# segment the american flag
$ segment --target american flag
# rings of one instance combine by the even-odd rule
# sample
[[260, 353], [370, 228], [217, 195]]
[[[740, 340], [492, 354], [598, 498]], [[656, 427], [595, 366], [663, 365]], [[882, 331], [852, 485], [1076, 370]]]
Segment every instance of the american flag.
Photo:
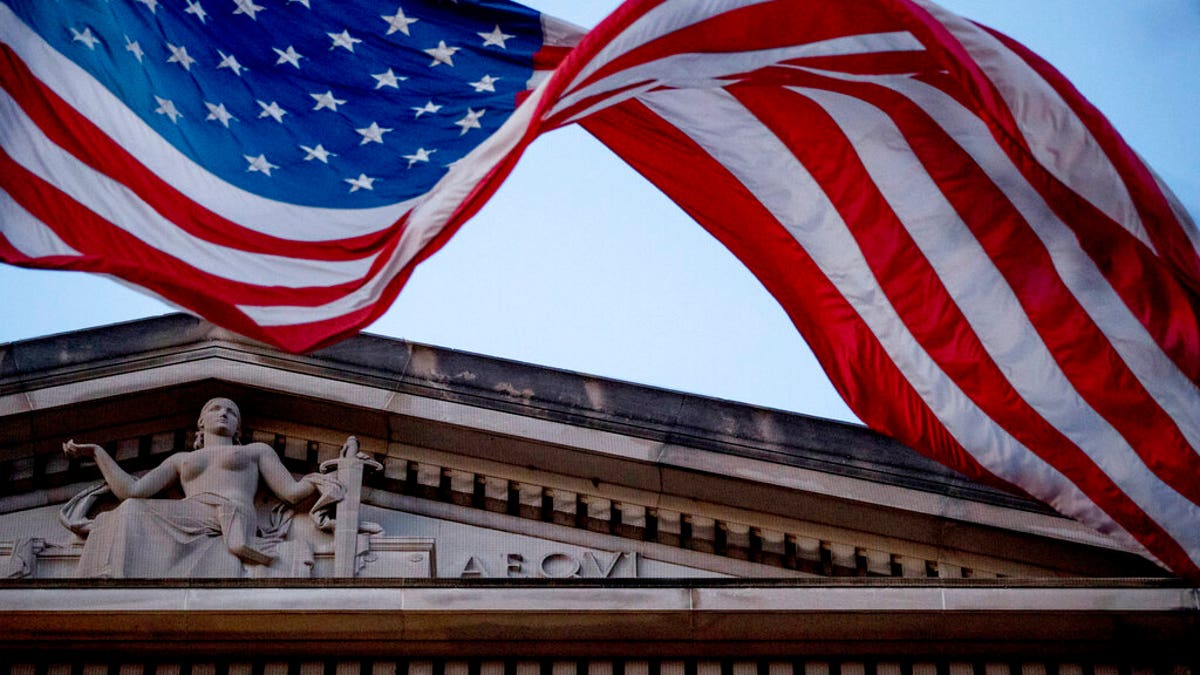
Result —
[[527, 132], [528, 122], [497, 131], [578, 34], [572, 27], [510, 2], [331, 2], [327, 0], [134, 0], [55, 2], [29, 0], [0, 3], [0, 32], [4, 40], [3, 82], [4, 160], [0, 258], [15, 264], [109, 272], [216, 322], [291, 350], [301, 351], [351, 334], [387, 308], [415, 263], [433, 251], [490, 191], [480, 178], [504, 170], [505, 155]]
[[[11, 262], [112, 272], [236, 330], [297, 350], [322, 344], [363, 326], [387, 306], [411, 271], [490, 195], [526, 145], [547, 129], [578, 122], [667, 193], [746, 264], [785, 308], [852, 409], [864, 422], [971, 476], [1013, 485], [1193, 579], [1200, 575], [1200, 235], [1182, 207], [1108, 124], [1058, 73], [1016, 42], [922, 0], [630, 0], [578, 42], [570, 28], [512, 6], [432, 3], [378, 6], [324, 2], [226, 2], [201, 22], [197, 3], [112, 3], [0, 4], [5, 60], [3, 256]], [[421, 75], [445, 76], [454, 86], [434, 92]], [[496, 93], [472, 91], [487, 75]], [[534, 71], [562, 59], [546, 79]], [[345, 64], [370, 57], [364, 71]]]

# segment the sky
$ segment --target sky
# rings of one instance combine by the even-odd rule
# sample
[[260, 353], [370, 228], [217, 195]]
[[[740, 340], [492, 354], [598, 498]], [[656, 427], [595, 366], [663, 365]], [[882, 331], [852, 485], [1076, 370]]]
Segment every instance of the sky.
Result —
[[[855, 421], [778, 305], [738, 261], [660, 193], [579, 128], [565, 128], [538, 138], [488, 205], [439, 252], [419, 267], [395, 304], [366, 332], [840, 420]], [[943, 0], [943, 6], [1014, 37], [1054, 64], [1094, 103], [1175, 192], [1195, 217], [1200, 207], [1200, 0]], [[0, 343], [162, 314], [176, 310], [105, 277], [78, 273], [25, 270], [0, 264]], [[615, 0], [526, 0], [530, 6], [587, 28], [620, 4]]]

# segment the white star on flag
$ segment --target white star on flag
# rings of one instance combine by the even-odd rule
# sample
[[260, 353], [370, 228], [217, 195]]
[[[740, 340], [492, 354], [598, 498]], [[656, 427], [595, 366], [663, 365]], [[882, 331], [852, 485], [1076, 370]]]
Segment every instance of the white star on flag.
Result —
[[364, 145], [370, 142], [383, 144], [383, 134], [391, 131], [394, 129], [380, 127], [376, 122], [372, 122], [370, 126], [365, 128], [355, 129], [363, 137], [359, 145]]
[[288, 0], [289, 5], [294, 2], [298, 2], [306, 8], [311, 10], [311, 6], [309, 0]]
[[516, 36], [503, 33], [497, 24], [491, 33], [485, 33], [481, 32], [477, 33], [484, 40], [482, 46], [497, 46], [503, 49], [506, 49], [505, 41]]
[[390, 27], [385, 35], [390, 35], [395, 32], [399, 31], [406, 35], [411, 35], [408, 26], [413, 23], [420, 21], [414, 18], [407, 18], [404, 14], [402, 7], [398, 7], [396, 14], [391, 16], [381, 15], [381, 18], [387, 22]]
[[218, 69], [225, 68], [232, 70], [240, 78], [243, 67], [233, 55], [228, 55], [218, 49], [218, 54], [222, 57], [217, 67]]
[[127, 35], [124, 36], [125, 42], [125, 50], [133, 54], [138, 61], [142, 62], [144, 55], [144, 53], [140, 46], [139, 42], [131, 40]]
[[485, 75], [478, 81], [469, 83], [469, 86], [472, 86], [477, 93], [486, 91], [489, 92], [495, 92], [496, 90], [494, 84], [502, 78]]
[[202, 24], [206, 23], [207, 13], [203, 8], [198, 0], [186, 0], [187, 4], [187, 8], [185, 9], [185, 13], [194, 15]]
[[258, 99], [257, 103], [263, 109], [258, 116], [260, 118], [271, 117], [281, 124], [283, 121], [283, 116], [288, 113], [280, 107], [277, 102], [273, 101], [269, 104]]
[[410, 168], [417, 162], [429, 162], [430, 156], [433, 153], [437, 150], [427, 150], [423, 148], [418, 148], [414, 154], [401, 156], [409, 161], [407, 167]]
[[465, 135], [471, 129], [480, 129], [482, 128], [478, 120], [485, 114], [486, 109], [476, 111], [468, 108], [467, 115], [454, 123], [462, 128], [460, 135]]
[[299, 147], [306, 152], [305, 161], [310, 161], [315, 159], [323, 163], [328, 164], [328, 157], [338, 155], [323, 148], [322, 144], [318, 144], [314, 147], [300, 145]]
[[256, 13], [265, 9], [261, 6], [254, 4], [253, 0], [233, 0], [238, 8], [232, 13], [235, 15], [244, 14], [253, 20], [257, 20]]
[[281, 50], [277, 48], [271, 48], [280, 56], [275, 65], [280, 65], [284, 63], [289, 63], [298, 69], [300, 68], [299, 61], [303, 56], [294, 50], [294, 46], [289, 45], [286, 50]]
[[171, 100], [165, 99], [155, 95], [154, 97], [159, 105], [155, 110], [156, 113], [164, 115], [171, 119], [172, 123], [177, 123], [177, 121], [182, 115]]
[[335, 112], [337, 111], [337, 106], [344, 104], [347, 100], [337, 99], [333, 96], [331, 90], [322, 94], [316, 93], [310, 93], [310, 96], [318, 102], [314, 105], [313, 110], [319, 110], [325, 108], [329, 109]]
[[261, 153], [258, 157], [253, 157], [245, 154], [244, 157], [250, 165], [247, 168], [247, 172], [260, 172], [269, 177], [273, 169], [280, 168], [276, 165], [272, 165]]
[[167, 63], [177, 63], [185, 69], [190, 71], [190, 67], [196, 60], [188, 54], [185, 46], [177, 46], [167, 42], [167, 49], [171, 52], [171, 56], [167, 58]]
[[354, 51], [354, 44], [363, 42], [363, 40], [350, 36], [347, 30], [343, 30], [340, 34], [328, 33], [326, 34], [333, 40], [329, 50], [340, 47], [352, 52]]
[[94, 50], [96, 45], [100, 40], [93, 35], [89, 27], [85, 27], [82, 32], [72, 28], [70, 29], [72, 36], [72, 40], [75, 41], [84, 43], [89, 50]]
[[371, 76], [377, 80], [376, 89], [386, 86], [394, 88], [398, 88], [398, 82], [408, 80], [407, 76], [397, 76], [390, 67], [385, 73], [373, 74]]
[[452, 59], [453, 54], [457, 52], [460, 48], [447, 46], [444, 41], [439, 40], [438, 46], [433, 48], [423, 50], [426, 54], [430, 55], [433, 59], [429, 65], [434, 67], [443, 63], [452, 67], [454, 66]]
[[415, 118], [418, 118], [427, 113], [435, 114], [444, 106], [439, 104], [435, 104], [431, 101], [428, 101], [424, 106], [411, 108], [415, 111]]
[[158, 4], [158, 0], [136, 0], [141, 4], [147, 6], [150, 10], [153, 15], [156, 11]]
[[343, 180], [351, 185], [349, 192], [355, 192], [360, 189], [373, 190], [373, 182], [378, 179], [371, 177], [369, 177], [364, 174], [360, 174], [358, 178], [348, 178]]
[[223, 103], [219, 104], [215, 104], [205, 101], [204, 104], [209, 110], [209, 114], [205, 119], [211, 121], [218, 121], [228, 129], [230, 119], [235, 120], [238, 119], [227, 111]]

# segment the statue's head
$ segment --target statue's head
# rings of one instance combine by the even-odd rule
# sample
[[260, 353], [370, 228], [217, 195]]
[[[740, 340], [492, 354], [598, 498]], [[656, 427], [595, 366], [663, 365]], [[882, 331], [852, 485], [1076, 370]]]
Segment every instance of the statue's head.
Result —
[[205, 433], [209, 433], [230, 439], [237, 444], [240, 430], [241, 415], [238, 406], [231, 399], [219, 397], [208, 400], [202, 408], [197, 423], [197, 432], [194, 446], [197, 450], [203, 446]]

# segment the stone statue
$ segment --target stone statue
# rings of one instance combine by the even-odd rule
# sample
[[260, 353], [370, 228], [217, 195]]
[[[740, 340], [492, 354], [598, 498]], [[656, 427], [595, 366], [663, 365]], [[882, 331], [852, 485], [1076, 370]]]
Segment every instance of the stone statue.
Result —
[[[62, 447], [68, 456], [95, 459], [108, 488], [121, 502], [115, 509], [98, 514], [94, 521], [68, 522], [72, 508], [86, 515], [101, 485], [76, 497], [85, 505], [64, 508], [64, 524], [87, 537], [76, 576], [125, 578], [277, 576], [257, 569], [271, 566], [291, 524], [291, 509], [266, 508], [255, 497], [263, 487], [287, 505], [294, 505], [319, 491], [324, 508], [339, 500], [344, 491], [333, 477], [314, 473], [295, 480], [270, 446], [263, 443], [239, 444], [240, 412], [233, 400], [215, 397], [202, 407], [193, 451], [176, 453], [139, 478], [128, 474], [101, 446], [67, 441]], [[153, 498], [175, 484], [183, 490], [183, 499]], [[357, 439], [349, 437], [342, 455], [359, 456]]]

